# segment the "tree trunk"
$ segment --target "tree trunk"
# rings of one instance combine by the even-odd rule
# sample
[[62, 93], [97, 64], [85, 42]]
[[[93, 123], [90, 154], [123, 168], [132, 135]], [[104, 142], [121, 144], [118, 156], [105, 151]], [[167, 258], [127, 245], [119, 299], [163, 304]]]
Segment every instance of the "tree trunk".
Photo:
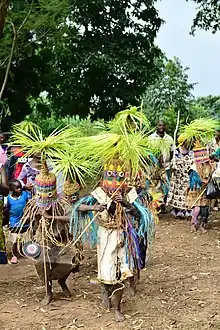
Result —
[[9, 4], [10, 0], [0, 0], [0, 39], [2, 38], [3, 34], [3, 33], [5, 22], [7, 11]]

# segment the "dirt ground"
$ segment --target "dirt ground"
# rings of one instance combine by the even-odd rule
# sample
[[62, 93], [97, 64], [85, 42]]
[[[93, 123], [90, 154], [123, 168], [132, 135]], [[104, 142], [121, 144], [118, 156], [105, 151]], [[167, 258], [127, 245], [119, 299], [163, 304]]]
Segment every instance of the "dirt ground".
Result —
[[96, 278], [96, 264], [95, 251], [89, 253], [79, 273], [70, 276], [68, 283], [73, 295], [72, 299], [64, 299], [57, 284], [54, 287], [54, 300], [49, 307], [42, 307], [39, 302], [43, 297], [45, 291], [36, 275], [32, 262], [25, 258], [17, 265], [0, 265], [0, 330], [50, 330], [55, 329], [120, 330], [135, 329], [161, 330], [176, 329], [187, 330], [220, 329], [220, 223], [217, 214], [212, 214], [209, 233], [189, 233], [189, 221], [172, 219], [168, 216], [163, 216], [159, 223], [152, 253], [147, 268], [141, 272], [141, 279], [137, 289], [136, 297], [129, 297], [125, 291], [123, 303], [123, 310], [126, 315], [125, 322], [118, 324], [114, 321], [112, 312], [105, 312], [101, 307], [100, 287], [96, 284], [91, 284], [90, 279]]

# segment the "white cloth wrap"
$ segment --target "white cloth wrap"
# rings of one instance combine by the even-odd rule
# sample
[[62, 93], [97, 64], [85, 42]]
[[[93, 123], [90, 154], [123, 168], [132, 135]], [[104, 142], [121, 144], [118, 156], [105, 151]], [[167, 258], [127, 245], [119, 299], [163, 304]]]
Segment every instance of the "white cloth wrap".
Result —
[[124, 280], [129, 277], [132, 277], [133, 275], [129, 267], [127, 256], [125, 243], [121, 248], [120, 244], [123, 243], [123, 231], [121, 230], [109, 229], [99, 226], [98, 233], [97, 253], [98, 263], [98, 280], [103, 283], [108, 284], [113, 284], [118, 282], [117, 276], [117, 268], [118, 264], [121, 274], [121, 279], [119, 280]]

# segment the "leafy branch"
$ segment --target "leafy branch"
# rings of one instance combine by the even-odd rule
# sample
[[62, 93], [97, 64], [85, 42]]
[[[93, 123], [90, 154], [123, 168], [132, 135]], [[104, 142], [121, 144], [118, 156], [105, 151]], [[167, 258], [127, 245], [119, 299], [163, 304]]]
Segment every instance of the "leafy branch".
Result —
[[[30, 9], [27, 14], [17, 31], [16, 31], [14, 23], [10, 19], [9, 23], [11, 24], [13, 32], [13, 39], [10, 54], [6, 70], [5, 75], [1, 89], [0, 94], [0, 100], [2, 100], [3, 95], [7, 82], [9, 73], [11, 66], [12, 61], [15, 48], [17, 37], [20, 32], [27, 21], [28, 18], [31, 12], [32, 8], [32, 3]], [[2, 113], [1, 115], [1, 120], [2, 118]]]

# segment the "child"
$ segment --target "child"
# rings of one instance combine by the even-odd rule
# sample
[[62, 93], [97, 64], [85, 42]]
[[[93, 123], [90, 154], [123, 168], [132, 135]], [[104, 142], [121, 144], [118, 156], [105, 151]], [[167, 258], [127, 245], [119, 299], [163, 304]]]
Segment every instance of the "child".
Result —
[[12, 249], [12, 253], [13, 255], [11, 261], [12, 264], [16, 264], [19, 262], [18, 261], [16, 256], [18, 248], [17, 243], [20, 236], [26, 232], [29, 226], [29, 224], [24, 224], [22, 227], [21, 221], [23, 214], [24, 209], [27, 203], [29, 198], [31, 198], [31, 194], [29, 192], [22, 190], [22, 186], [19, 180], [14, 179], [9, 182], [9, 188], [10, 192], [8, 197], [7, 200], [7, 206], [9, 213], [9, 229], [12, 235], [11, 234], [12, 244], [13, 242]]

